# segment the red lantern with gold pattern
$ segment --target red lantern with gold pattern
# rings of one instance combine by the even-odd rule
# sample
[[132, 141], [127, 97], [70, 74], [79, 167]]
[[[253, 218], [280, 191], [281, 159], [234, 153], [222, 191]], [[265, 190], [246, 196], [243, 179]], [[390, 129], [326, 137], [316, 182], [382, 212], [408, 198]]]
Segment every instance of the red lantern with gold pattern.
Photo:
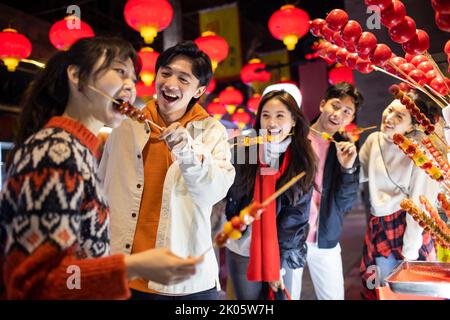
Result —
[[139, 56], [142, 62], [142, 68], [140, 73], [140, 77], [146, 86], [150, 86], [152, 83], [155, 77], [155, 69], [156, 61], [159, 55], [160, 54], [152, 49], [153, 48], [147, 47], [143, 47], [138, 53]]
[[217, 35], [211, 31], [204, 31], [200, 37], [194, 40], [199, 49], [203, 51], [210, 57], [212, 65], [213, 71], [215, 70], [220, 62], [226, 59], [229, 51], [229, 47], [227, 41], [223, 38]]
[[0, 58], [4, 63], [8, 71], [13, 72], [16, 68], [21, 59], [27, 58], [30, 55], [32, 50], [32, 46], [29, 40], [22, 34], [18, 33], [15, 29], [8, 28], [0, 32]]
[[124, 13], [125, 20], [129, 26], [135, 30], [139, 31], [145, 42], [148, 44], [152, 43], [157, 35], [157, 33], [167, 28], [170, 24], [173, 18], [173, 8], [167, 0], [130, 0], [125, 4]]
[[55, 48], [59, 50], [67, 50], [78, 40], [84, 38], [92, 37], [95, 35], [94, 32], [90, 26], [79, 18], [73, 15], [70, 15], [61, 20], [58, 21], [51, 26], [49, 33], [49, 37], [50, 41]]
[[263, 83], [269, 81], [271, 77], [271, 73], [265, 70], [266, 66], [260, 59], [255, 59], [250, 60], [248, 64], [243, 67], [240, 73], [240, 76], [243, 83], [251, 85], [251, 83], [255, 82], [259, 82]]
[[276, 39], [283, 40], [283, 42], [289, 51], [294, 50], [299, 38], [303, 37], [308, 32], [310, 24], [309, 23], [310, 19], [308, 13], [292, 5], [283, 5], [280, 9], [273, 13], [269, 20], [268, 25], [270, 32]]

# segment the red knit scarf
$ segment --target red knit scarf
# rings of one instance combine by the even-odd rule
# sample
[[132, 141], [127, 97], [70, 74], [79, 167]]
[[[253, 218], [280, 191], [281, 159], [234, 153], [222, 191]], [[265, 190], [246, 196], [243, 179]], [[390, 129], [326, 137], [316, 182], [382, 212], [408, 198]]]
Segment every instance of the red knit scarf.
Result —
[[[278, 281], [280, 277], [280, 258], [277, 231], [276, 214], [276, 201], [272, 201], [266, 208], [260, 219], [253, 222], [252, 227], [251, 243], [250, 248], [250, 257], [247, 272], [247, 279], [250, 281], [262, 281], [266, 282], [273, 281]], [[286, 150], [280, 170], [276, 171], [272, 174], [261, 174], [261, 168], [268, 168], [267, 165], [260, 163], [260, 167], [256, 176], [254, 191], [254, 201], [262, 202], [268, 197], [276, 191], [276, 182], [284, 173], [291, 160], [291, 152], [290, 147]]]

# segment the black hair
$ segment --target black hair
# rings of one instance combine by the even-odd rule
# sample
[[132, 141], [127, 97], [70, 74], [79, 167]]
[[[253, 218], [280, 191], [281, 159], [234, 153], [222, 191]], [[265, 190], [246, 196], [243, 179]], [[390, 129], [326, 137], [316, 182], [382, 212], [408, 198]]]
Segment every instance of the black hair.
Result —
[[[308, 138], [309, 130], [309, 124], [307, 119], [295, 100], [290, 94], [284, 91], [272, 91], [262, 97], [257, 112], [253, 128], [257, 134], [261, 128], [261, 116], [263, 108], [268, 101], [272, 99], [277, 99], [284, 104], [291, 114], [296, 125], [292, 129], [292, 140], [291, 145], [292, 159], [284, 173], [277, 183], [277, 188], [288, 182], [289, 180], [304, 170], [305, 176], [286, 192], [289, 200], [295, 203], [301, 194], [306, 193], [314, 186], [314, 180], [316, 172], [316, 157], [310, 141]], [[258, 164], [251, 164], [247, 158], [245, 163], [241, 165], [236, 165], [236, 171], [240, 173], [239, 178], [236, 174], [235, 187], [245, 193], [253, 192], [255, 180], [258, 168]]]
[[326, 92], [324, 99], [326, 101], [336, 98], [340, 99], [348, 95], [352, 99], [355, 106], [355, 112], [361, 109], [362, 105], [363, 105], [364, 99], [361, 93], [351, 84], [347, 82], [341, 82], [337, 84], [329, 87]]
[[[160, 54], [157, 59], [155, 69], [156, 75], [160, 67], [164, 67], [169, 65], [173, 59], [179, 56], [184, 56], [188, 58], [192, 61], [192, 72], [195, 77], [199, 80], [199, 86], [208, 86], [211, 80], [213, 75], [211, 61], [208, 55], [204, 52], [200, 50], [196, 44], [192, 41], [185, 41], [167, 49]], [[192, 98], [189, 103], [188, 108], [192, 107], [198, 100], [200, 98]]]
[[[68, 101], [70, 92], [67, 71], [68, 66], [75, 65], [79, 68], [79, 82], [78, 89], [82, 90], [88, 79], [91, 75], [95, 78], [103, 71], [109, 68], [115, 59], [125, 60], [130, 57], [135, 67], [136, 75], [138, 75], [141, 67], [141, 62], [135, 50], [130, 43], [120, 38], [112, 37], [98, 37], [85, 38], [81, 39], [74, 43], [68, 51], [60, 51], [50, 58], [46, 64], [46, 66], [36, 77], [27, 89], [22, 103], [23, 107], [19, 120], [19, 129], [15, 141], [17, 149], [31, 135], [42, 129], [51, 117], [63, 115]], [[94, 68], [98, 61], [103, 56], [105, 58], [101, 66], [93, 73]]]

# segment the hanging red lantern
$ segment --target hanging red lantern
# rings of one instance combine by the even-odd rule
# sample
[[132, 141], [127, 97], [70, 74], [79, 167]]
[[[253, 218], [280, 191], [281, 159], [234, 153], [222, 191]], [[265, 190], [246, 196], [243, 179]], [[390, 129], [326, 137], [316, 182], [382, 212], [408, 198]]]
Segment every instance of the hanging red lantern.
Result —
[[32, 46], [29, 40], [22, 34], [18, 33], [15, 29], [8, 28], [0, 32], [0, 58], [4, 63], [8, 71], [13, 72], [16, 68], [21, 59], [27, 58], [30, 55], [32, 50]]
[[227, 109], [228, 113], [233, 113], [236, 108], [236, 105], [241, 105], [244, 99], [242, 93], [238, 90], [231, 86], [229, 86], [219, 93], [219, 101], [224, 104], [225, 104]]
[[309, 23], [310, 19], [308, 13], [292, 5], [283, 5], [280, 9], [273, 13], [269, 20], [268, 25], [270, 32], [276, 39], [283, 40], [283, 42], [286, 46], [288, 50], [294, 50], [299, 38], [303, 37], [309, 30], [310, 25]]
[[157, 33], [167, 28], [171, 23], [173, 16], [173, 8], [167, 0], [130, 0], [125, 4], [124, 13], [125, 20], [129, 26], [135, 30], [139, 31], [145, 42], [148, 44], [152, 43], [157, 35]]
[[54, 23], [50, 29], [49, 33], [49, 37], [50, 41], [55, 48], [59, 50], [67, 50], [78, 40], [84, 38], [92, 37], [95, 35], [93, 30], [86, 22], [82, 21], [78, 16], [70, 15], [61, 20]]
[[255, 59], [250, 60], [248, 64], [243, 67], [240, 73], [240, 76], [243, 83], [250, 85], [254, 82], [260, 82], [262, 83], [270, 81], [271, 76], [270, 72], [265, 70], [266, 66], [260, 59]]
[[216, 82], [214, 78], [212, 78], [210, 82], [205, 91], [206, 94], [210, 94], [211, 93], [215, 90], [216, 86]]
[[231, 116], [231, 120], [239, 126], [237, 127], [241, 130], [250, 122], [251, 118], [250, 114], [243, 109], [244, 108], [238, 108], [235, 113]]
[[247, 106], [250, 112], [256, 113], [258, 109], [259, 104], [262, 98], [260, 94], [256, 93], [247, 101]]
[[156, 93], [155, 85], [154, 81], [151, 85], [145, 85], [145, 83], [141, 81], [140, 80], [137, 84], [136, 82], [136, 92], [138, 97], [145, 98], [152, 98]]
[[159, 55], [160, 54], [152, 49], [153, 48], [147, 47], [143, 47], [138, 53], [139, 56], [142, 62], [142, 68], [140, 73], [140, 77], [146, 86], [150, 86], [152, 83], [155, 77], [155, 71], [156, 61]]
[[215, 98], [211, 103], [210, 102], [206, 108], [207, 112], [218, 120], [220, 120], [227, 112], [226, 106], [222, 103], [219, 100], [219, 98]]
[[351, 84], [354, 84], [354, 77], [352, 69], [349, 68], [344, 66], [337, 66], [329, 71], [328, 76], [330, 84], [333, 85], [343, 82], [347, 82]]
[[229, 51], [229, 47], [227, 41], [223, 38], [217, 35], [211, 31], [204, 31], [200, 37], [194, 40], [199, 49], [203, 51], [208, 55], [211, 60], [213, 72], [215, 70], [220, 62], [226, 59]]

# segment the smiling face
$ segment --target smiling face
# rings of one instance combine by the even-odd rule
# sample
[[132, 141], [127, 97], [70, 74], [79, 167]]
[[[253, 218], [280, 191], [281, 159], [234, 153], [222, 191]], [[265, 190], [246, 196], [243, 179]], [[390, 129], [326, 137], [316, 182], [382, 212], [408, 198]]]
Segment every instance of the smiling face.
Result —
[[404, 134], [412, 130], [413, 128], [412, 120], [411, 116], [409, 112], [403, 104], [398, 100], [394, 100], [383, 112], [382, 116], [381, 127], [381, 132], [390, 140], [392, 140], [395, 133]]
[[95, 65], [92, 72], [87, 81], [87, 84], [83, 84], [80, 92], [79, 80], [77, 73], [78, 67], [72, 65], [68, 67], [68, 72], [71, 83], [71, 97], [68, 99], [73, 99], [78, 102], [77, 104], [83, 108], [84, 117], [93, 118], [111, 128], [115, 128], [119, 126], [124, 117], [115, 109], [111, 100], [88, 88], [88, 84], [98, 89], [114, 99], [126, 101], [133, 103], [136, 97], [136, 90], [135, 86], [136, 76], [134, 66], [131, 59], [121, 60], [115, 57], [110, 66], [96, 74], [96, 72], [104, 63], [105, 57], [102, 56]]
[[289, 111], [287, 106], [277, 98], [275, 97], [266, 102], [262, 109], [260, 121], [261, 125], [261, 129], [266, 129], [271, 136], [273, 142], [281, 142], [288, 136], [291, 131], [293, 126], [295, 126], [295, 121], [292, 116], [291, 112]]
[[167, 118], [178, 119], [186, 112], [188, 105], [192, 98], [199, 98], [204, 92], [206, 88], [205, 86], [199, 86], [199, 81], [194, 75], [192, 71], [192, 61], [187, 57], [181, 55], [175, 57], [167, 66], [161, 66], [158, 70], [155, 82], [159, 111], [163, 115]]
[[351, 123], [355, 116], [356, 108], [353, 99], [349, 96], [344, 96], [340, 98], [333, 98], [326, 101], [322, 100], [320, 107], [321, 114], [320, 115], [318, 121], [322, 130], [331, 135], [333, 135], [340, 129]]

